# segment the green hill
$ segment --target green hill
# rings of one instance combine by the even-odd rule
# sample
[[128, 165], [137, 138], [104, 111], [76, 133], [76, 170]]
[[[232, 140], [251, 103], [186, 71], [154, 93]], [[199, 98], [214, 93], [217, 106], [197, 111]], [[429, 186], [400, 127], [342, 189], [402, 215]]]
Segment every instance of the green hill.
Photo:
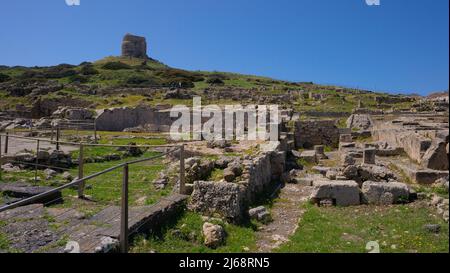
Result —
[[[291, 82], [256, 76], [222, 72], [190, 71], [172, 68], [156, 60], [150, 59], [145, 60], [141, 59], [121, 57], [107, 57], [94, 62], [85, 62], [78, 65], [63, 64], [47, 67], [0, 66], [0, 111], [13, 110], [19, 105], [23, 107], [32, 107], [35, 102], [39, 100], [72, 98], [91, 102], [89, 108], [99, 108], [123, 106], [132, 106], [142, 103], [153, 104], [171, 104], [184, 103], [189, 104], [190, 98], [166, 98], [165, 93], [172, 89], [179, 89], [190, 94], [204, 96], [206, 90], [232, 93], [232, 89], [251, 93], [255, 101], [262, 96], [281, 96], [290, 92], [295, 92], [300, 95], [294, 100], [285, 101], [281, 100], [281, 104], [303, 111], [351, 112], [361, 100], [365, 108], [409, 108], [412, 103], [399, 100], [393, 103], [384, 105], [376, 102], [376, 97], [399, 97], [391, 95], [376, 93], [368, 91], [315, 84], [311, 82]], [[206, 102], [210, 103], [232, 103], [231, 99], [226, 96]], [[321, 94], [319, 98], [313, 94]], [[243, 103], [239, 101], [234, 103]]]

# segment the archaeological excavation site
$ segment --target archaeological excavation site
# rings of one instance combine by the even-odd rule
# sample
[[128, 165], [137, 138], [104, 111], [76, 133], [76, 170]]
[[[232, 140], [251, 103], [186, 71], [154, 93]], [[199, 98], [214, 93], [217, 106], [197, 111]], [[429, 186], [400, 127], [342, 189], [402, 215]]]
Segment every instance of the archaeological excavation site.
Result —
[[[38, 66], [0, 65], [0, 256], [9, 253], [47, 253], [69, 255], [73, 253], [123, 253], [152, 255], [175, 253], [233, 253], [249, 255], [300, 253], [449, 253], [449, 90], [415, 94], [312, 82], [279, 80], [274, 77], [256, 76], [236, 73], [175, 68], [158, 57], [163, 54], [156, 38], [121, 32], [109, 56], [75, 64], [42, 65]], [[4, 57], [0, 49], [0, 64]]]

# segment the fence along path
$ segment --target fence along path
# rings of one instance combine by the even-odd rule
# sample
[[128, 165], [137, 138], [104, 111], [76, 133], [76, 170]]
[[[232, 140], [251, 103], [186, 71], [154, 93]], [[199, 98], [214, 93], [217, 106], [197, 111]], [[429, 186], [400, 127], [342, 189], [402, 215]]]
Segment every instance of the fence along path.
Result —
[[[74, 181], [47, 191], [2, 207], [0, 207], [0, 219], [6, 219], [10, 218], [9, 212], [14, 209], [22, 207], [22, 212], [19, 208], [19, 214], [27, 214], [29, 211], [23, 207], [68, 188], [73, 187], [78, 187], [78, 197], [83, 199], [85, 182], [115, 170], [122, 169], [122, 178], [121, 203], [120, 207], [116, 206], [109, 206], [93, 217], [89, 220], [70, 225], [64, 230], [71, 240], [80, 241], [80, 247], [83, 252], [96, 252], [98, 247], [102, 245], [102, 238], [109, 237], [118, 239], [120, 243], [120, 251], [124, 253], [128, 251], [128, 242], [130, 234], [141, 232], [144, 226], [151, 226], [151, 221], [158, 220], [159, 215], [157, 215], [159, 211], [173, 211], [181, 203], [186, 199], [185, 188], [184, 145], [137, 145], [132, 147], [161, 147], [172, 148], [171, 150], [156, 156], [125, 162], [91, 175], [83, 177], [83, 146], [124, 147], [130, 147], [129, 145], [114, 145], [92, 144], [73, 143], [34, 138], [7, 135], [0, 135], [0, 150], [2, 147], [2, 137], [5, 137], [5, 148], [7, 153], [8, 145], [8, 138], [12, 137], [22, 139], [33, 140], [37, 142], [37, 150], [38, 152], [40, 142], [49, 142], [54, 143], [58, 146], [62, 144], [79, 146], [79, 172], [80, 176]], [[162, 199], [156, 204], [152, 206], [145, 206], [129, 208], [128, 201], [129, 175], [129, 166], [135, 164], [154, 160], [177, 152], [179, 153], [180, 170], [179, 177], [179, 193]], [[71, 215], [74, 211], [69, 210], [64, 213]], [[0, 162], [2, 162], [2, 155], [0, 151]], [[62, 214], [55, 218], [61, 219]], [[31, 209], [36, 208], [36, 206], [31, 206]], [[17, 212], [13, 211], [13, 215]]]

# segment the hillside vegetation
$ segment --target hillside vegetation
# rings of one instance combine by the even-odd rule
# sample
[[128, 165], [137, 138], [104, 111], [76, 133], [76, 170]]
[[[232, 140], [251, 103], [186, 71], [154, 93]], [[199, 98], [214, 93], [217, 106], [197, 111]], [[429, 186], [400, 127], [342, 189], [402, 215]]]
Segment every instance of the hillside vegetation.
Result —
[[[181, 89], [193, 94], [202, 95], [205, 89], [226, 91], [231, 90], [257, 90], [268, 96], [280, 96], [291, 91], [299, 91], [302, 95], [295, 101], [284, 102], [300, 111], [316, 111], [351, 112], [357, 105], [360, 100], [366, 108], [390, 108], [392, 105], [380, 105], [375, 102], [375, 98], [382, 96], [387, 97], [392, 95], [376, 93], [362, 90], [351, 89], [320, 85], [309, 82], [290, 82], [255, 76], [221, 72], [191, 71], [173, 68], [153, 59], [148, 60], [120, 57], [107, 57], [95, 62], [84, 62], [78, 65], [63, 64], [47, 67], [0, 66], [0, 111], [17, 109], [17, 105], [30, 108], [36, 100], [73, 98], [90, 101], [90, 108], [100, 108], [124, 106], [134, 106], [140, 103], [146, 103], [152, 105], [163, 103], [168, 104], [180, 103], [180, 100], [164, 98], [164, 93], [171, 89]], [[399, 102], [393, 105], [398, 108], [410, 108], [410, 103]], [[219, 104], [230, 102], [226, 99], [222, 99], [217, 101], [210, 101]], [[322, 98], [312, 97], [310, 93], [315, 94], [323, 94]], [[150, 92], [150, 90], [159, 90], [159, 92]], [[138, 89], [142, 90], [139, 92], [132, 91]]]

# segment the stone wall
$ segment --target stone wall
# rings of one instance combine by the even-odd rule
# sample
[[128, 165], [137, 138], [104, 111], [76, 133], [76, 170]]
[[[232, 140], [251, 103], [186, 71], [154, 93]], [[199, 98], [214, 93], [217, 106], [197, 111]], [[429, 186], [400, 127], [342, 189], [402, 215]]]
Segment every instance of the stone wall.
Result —
[[415, 117], [400, 117], [398, 119], [386, 122], [376, 122], [372, 134], [375, 141], [380, 141], [385, 142], [392, 148], [402, 148], [405, 152], [412, 160], [426, 168], [437, 170], [448, 170], [448, 146], [449, 142], [448, 135], [448, 124], [433, 122], [427, 118]]
[[270, 191], [281, 177], [284, 171], [286, 154], [284, 151], [280, 151], [280, 142], [273, 142], [262, 148], [260, 154], [251, 158], [244, 160], [243, 165], [244, 169], [241, 179], [238, 183], [234, 183], [207, 181], [196, 181], [188, 208], [192, 210], [203, 214], [212, 216], [217, 215], [226, 219], [232, 222], [241, 222], [245, 217], [249, 206], [254, 203], [259, 196]]
[[316, 145], [325, 145], [337, 147], [339, 143], [339, 139], [340, 133], [339, 128], [337, 128], [335, 120], [311, 120], [307, 121], [295, 121], [295, 129], [294, 133], [295, 137], [295, 146], [298, 148], [311, 148]]
[[64, 98], [51, 98], [43, 100], [39, 99], [33, 103], [31, 110], [31, 117], [36, 118], [48, 117], [52, 115], [58, 108], [63, 107], [77, 107], [86, 108], [93, 103], [86, 100], [75, 98], [69, 98], [71, 97]]
[[126, 107], [122, 108], [106, 109], [99, 111], [97, 114], [96, 122], [97, 130], [104, 131], [123, 131], [124, 129], [136, 127], [145, 125], [151, 131], [169, 131], [170, 126], [172, 123], [170, 116], [170, 112], [162, 111], [146, 106], [138, 106], [135, 108], [130, 108]]

